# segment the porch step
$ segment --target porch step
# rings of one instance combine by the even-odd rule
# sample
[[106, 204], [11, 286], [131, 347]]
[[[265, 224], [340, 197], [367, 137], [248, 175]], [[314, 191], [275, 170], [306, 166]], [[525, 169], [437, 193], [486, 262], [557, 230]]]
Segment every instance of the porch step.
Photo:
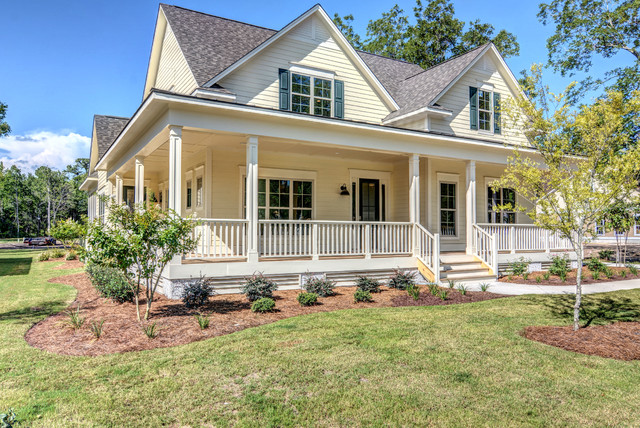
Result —
[[459, 253], [441, 253], [440, 258], [440, 278], [442, 282], [452, 281], [459, 283], [465, 283], [486, 282], [494, 280], [496, 278], [489, 274], [489, 270], [479, 261], [473, 256], [461, 252]]

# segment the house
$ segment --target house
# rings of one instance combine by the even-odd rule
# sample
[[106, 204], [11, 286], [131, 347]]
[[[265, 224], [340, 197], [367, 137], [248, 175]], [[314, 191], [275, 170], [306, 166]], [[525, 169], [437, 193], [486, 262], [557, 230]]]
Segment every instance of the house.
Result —
[[240, 279], [257, 271], [275, 278], [282, 287], [298, 287], [307, 272], [324, 274], [344, 285], [357, 274], [386, 275], [394, 268], [417, 269], [430, 280], [470, 281], [495, 278], [499, 268], [523, 251], [534, 261], [547, 261], [549, 252], [567, 248], [565, 240], [537, 227], [522, 213], [494, 211], [493, 206], [519, 198], [511, 189], [491, 190], [490, 183], [501, 175], [514, 146], [527, 150], [527, 138], [516, 129], [508, 129], [500, 115], [500, 103], [519, 93], [518, 83], [495, 47], [489, 43], [424, 71], [418, 65], [354, 50], [319, 4], [313, 7], [277, 31], [161, 3], [158, 13], [142, 102], [130, 118], [95, 115], [89, 177], [81, 187], [89, 193], [89, 218], [103, 217], [107, 208], [97, 196], [106, 194], [119, 203], [156, 203], [183, 216], [194, 216], [202, 221], [193, 229], [199, 238], [198, 250], [174, 261], [167, 269], [162, 292], [173, 298], [179, 295], [181, 281], [205, 273], [221, 292], [237, 290]]

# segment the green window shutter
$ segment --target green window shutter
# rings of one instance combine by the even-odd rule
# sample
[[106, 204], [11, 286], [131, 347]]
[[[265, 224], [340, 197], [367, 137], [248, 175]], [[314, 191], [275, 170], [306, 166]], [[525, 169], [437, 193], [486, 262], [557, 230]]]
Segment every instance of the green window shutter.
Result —
[[344, 85], [343, 81], [334, 80], [334, 117], [339, 118], [344, 118]]
[[501, 134], [501, 122], [500, 99], [500, 95], [499, 93], [495, 93], [493, 94], [494, 100], [493, 98], [494, 106], [494, 133], [499, 134]]
[[478, 130], [478, 89], [475, 87], [469, 87], [470, 111], [470, 129], [474, 130]]
[[279, 92], [280, 96], [279, 101], [279, 108], [282, 110], [289, 110], [289, 98], [290, 100], [289, 91], [290, 93], [289, 86], [290, 82], [289, 75], [289, 70], [283, 69], [279, 69]]

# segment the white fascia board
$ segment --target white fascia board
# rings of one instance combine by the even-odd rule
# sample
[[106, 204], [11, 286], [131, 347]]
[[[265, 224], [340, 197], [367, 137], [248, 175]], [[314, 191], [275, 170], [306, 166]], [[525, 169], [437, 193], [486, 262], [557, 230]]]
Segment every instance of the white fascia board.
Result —
[[335, 78], [335, 72], [307, 66], [291, 62], [290, 63], [291, 65], [289, 69], [290, 72], [299, 74], [310, 75], [321, 78], [332, 80]]
[[453, 115], [451, 111], [446, 111], [429, 107], [427, 106], [400, 116], [387, 120], [382, 121], [385, 124], [389, 124], [408, 119], [421, 115], [426, 114], [437, 116], [445, 117]]
[[398, 110], [399, 106], [351, 45], [337, 28], [321, 6], [317, 4], [306, 12], [301, 15], [271, 37], [248, 53], [242, 58], [236, 62], [207, 82], [204, 86], [211, 86], [216, 83], [247, 62], [256, 55], [279, 39], [301, 22], [317, 12], [328, 25], [333, 37], [341, 41], [343, 50], [359, 67], [364, 74], [373, 84], [388, 106], [393, 110]]
[[98, 178], [94, 177], [88, 177], [79, 185], [79, 190], [88, 191], [90, 190], [90, 184], [95, 184], [97, 187]]
[[202, 98], [217, 100], [236, 102], [236, 94], [230, 94], [218, 92], [210, 91], [205, 89], [197, 88], [191, 94], [191, 96]]

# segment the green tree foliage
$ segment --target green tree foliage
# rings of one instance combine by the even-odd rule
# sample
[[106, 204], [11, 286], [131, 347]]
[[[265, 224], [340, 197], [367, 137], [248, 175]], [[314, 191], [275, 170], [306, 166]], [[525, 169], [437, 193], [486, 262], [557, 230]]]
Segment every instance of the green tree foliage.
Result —
[[86, 219], [84, 218], [80, 221], [76, 221], [70, 218], [59, 221], [49, 230], [49, 234], [58, 241], [62, 242], [65, 247], [74, 247], [79, 245], [80, 240], [86, 233]]
[[413, 23], [397, 4], [388, 12], [383, 13], [381, 18], [370, 21], [367, 27], [367, 38], [361, 43], [361, 37], [355, 33], [351, 24], [353, 16], [349, 15], [341, 19], [336, 15], [333, 20], [350, 41], [357, 41], [354, 46], [368, 52], [419, 64], [425, 69], [462, 53], [490, 42], [494, 43], [504, 57], [519, 55], [519, 46], [515, 36], [504, 29], [495, 34], [495, 28], [490, 24], [475, 20], [467, 24], [455, 17], [455, 10], [451, 0], [416, 0], [416, 5], [413, 9]]
[[0, 102], [0, 137], [7, 135], [11, 132], [11, 129], [8, 123], [4, 120], [6, 116], [6, 114], [8, 107], [7, 105]]
[[[581, 266], [584, 256], [584, 245], [593, 238], [595, 224], [602, 218], [609, 207], [617, 201], [628, 199], [636, 185], [636, 178], [640, 172], [640, 148], [636, 147], [624, 150], [619, 148], [628, 137], [625, 133], [625, 117], [630, 114], [638, 115], [640, 111], [640, 92], [635, 92], [628, 102], [620, 92], [611, 92], [591, 105], [575, 109], [567, 99], [567, 91], [558, 95], [553, 94], [541, 82], [539, 67], [533, 67], [532, 82], [539, 97], [532, 99], [519, 99], [515, 104], [505, 108], [506, 117], [514, 128], [518, 127], [528, 136], [535, 154], [516, 149], [504, 173], [494, 186], [514, 188], [522, 200], [531, 202], [527, 206], [519, 205], [515, 208], [528, 214], [538, 226], [557, 232], [568, 239], [577, 256], [578, 265]], [[578, 330], [582, 295], [581, 269], [578, 269], [574, 313], [574, 329]], [[576, 155], [576, 139], [580, 141], [580, 154]], [[523, 112], [529, 121], [521, 121]]]
[[636, 201], [632, 199], [618, 200], [607, 209], [604, 215], [606, 227], [614, 231], [616, 242], [616, 263], [626, 264], [626, 254], [628, 238], [631, 230], [635, 224], [635, 214], [640, 212], [640, 204]]

